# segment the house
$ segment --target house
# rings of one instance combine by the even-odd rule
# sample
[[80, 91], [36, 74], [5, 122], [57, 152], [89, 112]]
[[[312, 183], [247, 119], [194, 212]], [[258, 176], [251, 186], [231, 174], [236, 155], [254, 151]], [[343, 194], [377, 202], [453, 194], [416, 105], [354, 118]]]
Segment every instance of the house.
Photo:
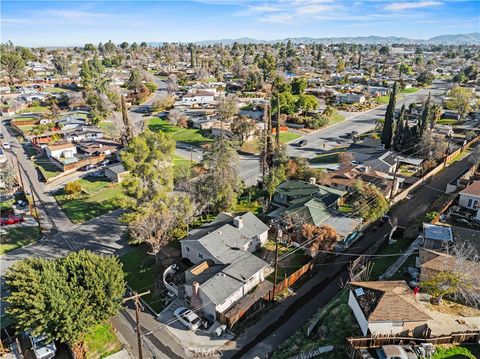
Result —
[[185, 94], [182, 98], [182, 102], [189, 104], [206, 104], [214, 102], [214, 95], [212, 92], [204, 91], [197, 91], [199, 92], [189, 93]]
[[369, 281], [365, 282], [351, 282], [350, 285], [348, 304], [352, 310], [359, 326], [364, 336], [371, 335], [379, 335], [400, 334], [404, 336], [412, 334], [416, 336], [424, 332], [427, 327], [427, 323], [431, 318], [426, 310], [413, 293], [405, 281]]
[[119, 163], [115, 163], [104, 168], [104, 173], [107, 178], [113, 182], [120, 183], [121, 183], [125, 176], [128, 175], [129, 171], [125, 170], [123, 164]]
[[346, 104], [359, 104], [365, 102], [366, 100], [365, 96], [363, 94], [351, 93], [338, 93], [340, 94], [336, 94], [336, 101], [337, 103]]
[[468, 277], [472, 285], [471, 291], [478, 293], [480, 292], [480, 277], [478, 274], [480, 271], [480, 263], [457, 258], [453, 255], [441, 252], [423, 248], [421, 248], [419, 252], [420, 268], [420, 280], [425, 281], [429, 280], [437, 274], [443, 272], [450, 272], [455, 270], [459, 271]]
[[268, 234], [268, 227], [253, 214], [249, 212], [235, 217], [225, 213], [220, 213], [214, 221], [190, 232], [189, 236], [180, 242], [182, 258], [187, 259], [195, 265], [185, 273], [184, 289], [186, 302], [195, 307], [201, 305], [203, 314], [212, 319], [217, 319], [220, 314], [224, 313], [255, 287], [260, 284], [271, 271], [268, 263], [251, 253], [258, 249], [266, 242]]
[[461, 207], [477, 211], [477, 217], [478, 215], [478, 209], [480, 206], [480, 180], [477, 180], [469, 185], [459, 193], [458, 203]]
[[77, 145], [80, 151], [85, 154], [89, 156], [97, 156], [102, 154], [108, 156], [118, 151], [121, 146], [120, 144], [114, 141], [103, 140], [99, 141], [91, 141], [81, 142]]
[[394, 173], [398, 164], [399, 158], [395, 152], [391, 151], [387, 151], [381, 155], [377, 157], [378, 156], [373, 156], [369, 158], [363, 162], [366, 166], [370, 167], [375, 170], [390, 174]]
[[353, 158], [356, 162], [362, 163], [367, 160], [374, 158], [378, 158], [387, 152], [384, 148], [380, 141], [380, 140], [369, 137], [368, 136], [365, 140], [360, 143], [353, 143], [347, 148], [346, 152], [351, 153]]
[[296, 181], [285, 181], [277, 187], [274, 194], [272, 205], [278, 207], [267, 215], [271, 218], [280, 218], [289, 219], [293, 221], [301, 221], [319, 226], [324, 225], [329, 225], [335, 228], [339, 240], [347, 243], [357, 237], [362, 221], [360, 218], [346, 216], [338, 211], [346, 192], [341, 190], [319, 185], [312, 182]]
[[77, 153], [77, 149], [76, 145], [69, 143], [60, 143], [56, 144], [52, 144], [45, 147], [45, 151], [48, 157], [57, 159], [64, 158], [74, 158]]
[[441, 249], [453, 242], [453, 235], [452, 230], [450, 226], [437, 225], [433, 224], [423, 223], [423, 240], [422, 247], [426, 249]]

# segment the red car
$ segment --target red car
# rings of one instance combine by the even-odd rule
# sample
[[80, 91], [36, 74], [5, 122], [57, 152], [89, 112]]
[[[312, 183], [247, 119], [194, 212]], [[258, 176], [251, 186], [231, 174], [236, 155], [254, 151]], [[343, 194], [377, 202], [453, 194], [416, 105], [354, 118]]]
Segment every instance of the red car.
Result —
[[7, 225], [16, 224], [24, 222], [24, 218], [22, 217], [14, 216], [10, 216], [6, 218], [1, 218], [0, 223], [1, 226]]

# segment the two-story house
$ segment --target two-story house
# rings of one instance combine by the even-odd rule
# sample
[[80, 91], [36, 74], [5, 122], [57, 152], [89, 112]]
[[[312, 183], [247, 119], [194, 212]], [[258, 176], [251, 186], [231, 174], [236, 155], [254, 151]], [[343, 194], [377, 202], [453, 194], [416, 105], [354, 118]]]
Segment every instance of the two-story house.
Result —
[[258, 249], [266, 242], [268, 235], [268, 227], [253, 214], [249, 212], [235, 217], [225, 213], [219, 214], [214, 221], [190, 232], [189, 236], [180, 242], [182, 257], [195, 265], [185, 273], [184, 296], [185, 301], [193, 307], [201, 306], [204, 315], [212, 319], [217, 319], [219, 314], [225, 312], [257, 285], [265, 280], [271, 270], [268, 263], [251, 253]]

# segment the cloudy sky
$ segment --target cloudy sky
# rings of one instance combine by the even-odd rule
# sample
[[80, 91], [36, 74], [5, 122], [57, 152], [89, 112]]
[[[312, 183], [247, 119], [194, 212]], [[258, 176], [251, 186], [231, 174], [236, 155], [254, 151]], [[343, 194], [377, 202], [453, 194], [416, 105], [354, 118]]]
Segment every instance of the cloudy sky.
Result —
[[443, 34], [467, 33], [480, 31], [480, 0], [468, 1], [421, 0], [411, 1], [400, 0], [396, 1], [370, 0], [366, 1], [300, 0], [251, 1], [246, 0], [148, 1], [43, 1], [7, 1], [1, 0], [1, 42], [11, 41], [18, 45], [31, 46], [54, 46], [81, 45], [88, 42], [95, 43], [111, 40], [115, 42], [151, 41], [184, 42], [214, 39], [249, 37], [265, 40], [271, 40], [289, 37], [329, 37], [377, 35], [384, 36], [402, 36], [419, 39], [424, 39]]

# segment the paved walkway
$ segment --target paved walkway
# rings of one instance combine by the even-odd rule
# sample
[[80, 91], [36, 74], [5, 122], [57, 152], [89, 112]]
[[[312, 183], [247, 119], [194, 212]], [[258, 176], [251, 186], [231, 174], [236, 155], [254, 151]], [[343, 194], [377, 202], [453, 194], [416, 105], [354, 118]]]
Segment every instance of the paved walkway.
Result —
[[392, 277], [405, 262], [412, 253], [416, 252], [419, 248], [421, 244], [422, 240], [422, 237], [418, 236], [410, 245], [407, 249], [403, 255], [399, 256], [395, 262], [391, 265], [379, 279], [382, 280], [388, 279]]

